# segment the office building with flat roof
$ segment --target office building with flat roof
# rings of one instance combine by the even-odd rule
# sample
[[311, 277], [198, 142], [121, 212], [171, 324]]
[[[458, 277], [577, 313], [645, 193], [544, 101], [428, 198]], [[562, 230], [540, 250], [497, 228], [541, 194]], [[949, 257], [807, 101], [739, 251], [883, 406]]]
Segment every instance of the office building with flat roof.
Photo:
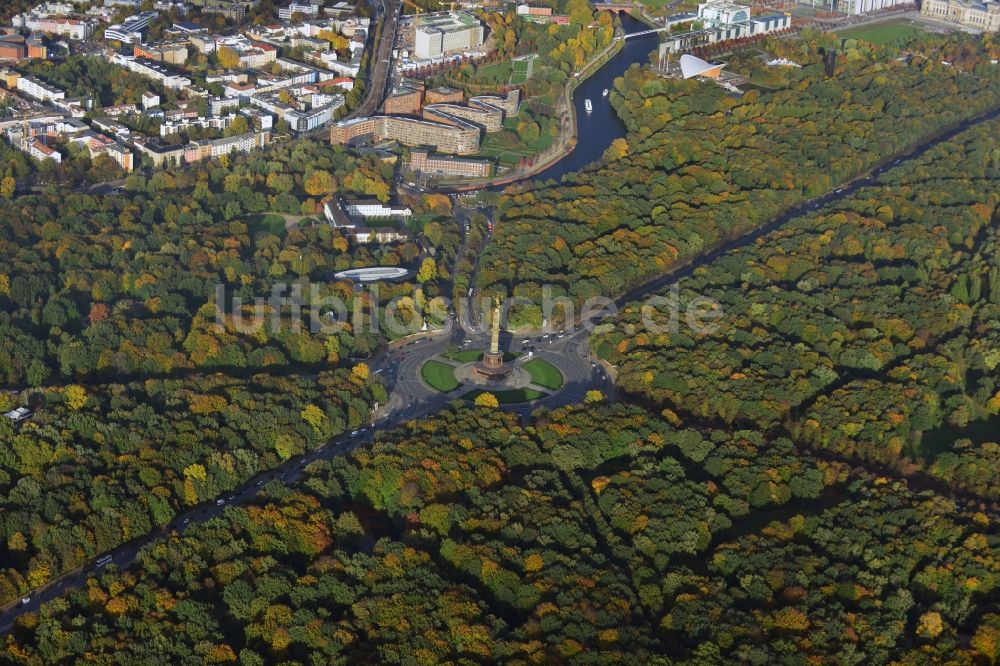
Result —
[[453, 104], [434, 104], [425, 106], [423, 110], [423, 117], [428, 120], [451, 125], [457, 125], [459, 120], [475, 124], [487, 133], [498, 132], [503, 129], [504, 112], [496, 107], [481, 108], [477, 107]]
[[148, 11], [139, 13], [124, 20], [122, 23], [108, 26], [105, 30], [104, 39], [119, 41], [125, 44], [138, 43], [142, 43], [150, 25], [157, 17], [158, 13], [154, 11]]
[[414, 52], [417, 58], [430, 59], [453, 53], [478, 49], [483, 44], [484, 32], [482, 24], [472, 15], [465, 12], [442, 12], [417, 16], [414, 39]]
[[460, 90], [445, 86], [431, 89], [425, 91], [424, 96], [425, 103], [429, 104], [452, 103], [460, 103], [464, 102], [464, 93]]
[[914, 0], [799, 0], [801, 4], [827, 11], [837, 12], [850, 15], [860, 15], [886, 9], [900, 5], [912, 5]]
[[388, 114], [419, 114], [423, 98], [422, 90], [405, 87], [399, 87], [392, 91], [386, 98], [383, 107], [384, 112]]
[[426, 150], [415, 149], [410, 152], [410, 160], [408, 166], [417, 173], [435, 176], [450, 176], [474, 178], [484, 178], [491, 176], [493, 164], [487, 160], [482, 160], [429, 154]]

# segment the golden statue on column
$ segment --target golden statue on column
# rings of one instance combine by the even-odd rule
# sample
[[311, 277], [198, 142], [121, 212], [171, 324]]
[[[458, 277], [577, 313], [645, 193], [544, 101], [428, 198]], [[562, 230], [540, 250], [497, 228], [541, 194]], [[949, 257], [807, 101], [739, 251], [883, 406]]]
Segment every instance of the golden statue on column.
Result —
[[501, 298], [497, 295], [492, 314], [490, 347], [483, 355], [482, 359], [474, 369], [477, 374], [488, 379], [503, 379], [511, 374], [512, 369], [504, 364], [503, 354], [500, 350], [499, 345], [501, 317]]

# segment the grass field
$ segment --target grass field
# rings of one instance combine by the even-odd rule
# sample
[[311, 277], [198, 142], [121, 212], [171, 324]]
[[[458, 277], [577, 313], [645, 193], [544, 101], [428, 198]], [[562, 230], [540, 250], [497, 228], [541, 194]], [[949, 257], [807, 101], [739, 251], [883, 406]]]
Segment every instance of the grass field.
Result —
[[[517, 389], [505, 391], [490, 391], [496, 397], [499, 403], [504, 404], [523, 402], [534, 400], [544, 397], [546, 393], [532, 389]], [[480, 390], [474, 390], [462, 396], [464, 400], [474, 401], [474, 399], [484, 392]]]
[[453, 390], [459, 386], [459, 382], [455, 378], [453, 366], [438, 361], [430, 360], [423, 365], [421, 372], [424, 381], [433, 388], [442, 392], [448, 392]]
[[511, 62], [511, 71], [510, 84], [515, 85], [525, 83], [528, 79], [529, 64], [528, 60], [519, 60]]
[[891, 44], [906, 40], [923, 33], [923, 29], [918, 25], [906, 20], [899, 20], [895, 21], [888, 21], [859, 27], [837, 32], [838, 36], [849, 39], [858, 39], [881, 45]]
[[285, 234], [285, 221], [281, 216], [270, 214], [264, 214], [260, 215], [255, 215], [247, 219], [247, 223], [249, 230], [252, 234], [265, 233], [281, 236]]
[[491, 82], [496, 82], [505, 83], [510, 80], [513, 73], [511, 62], [507, 61], [477, 67], [475, 76], [471, 81], [476, 84]]
[[533, 383], [553, 390], [561, 388], [564, 382], [563, 377], [558, 369], [548, 362], [542, 359], [534, 359], [523, 364], [523, 368], [529, 372]]

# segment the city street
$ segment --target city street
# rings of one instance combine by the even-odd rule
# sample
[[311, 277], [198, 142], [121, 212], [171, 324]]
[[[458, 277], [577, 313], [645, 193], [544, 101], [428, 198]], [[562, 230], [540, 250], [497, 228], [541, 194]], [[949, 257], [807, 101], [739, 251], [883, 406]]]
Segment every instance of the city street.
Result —
[[367, 95], [363, 103], [349, 115], [348, 119], [370, 116], [378, 110], [387, 92], [387, 88], [390, 80], [392, 53], [400, 13], [402, 5], [401, 0], [381, 0], [382, 16], [381, 30], [378, 34], [378, 39], [370, 65], [371, 69], [369, 75]]

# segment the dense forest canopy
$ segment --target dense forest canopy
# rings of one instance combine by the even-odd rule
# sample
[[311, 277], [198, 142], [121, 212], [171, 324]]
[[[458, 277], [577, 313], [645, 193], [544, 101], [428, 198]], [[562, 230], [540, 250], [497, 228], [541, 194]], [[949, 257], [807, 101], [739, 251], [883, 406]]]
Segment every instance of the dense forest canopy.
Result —
[[416, 663], [435, 664], [524, 663], [804, 663], [815, 660], [849, 663], [970, 663], [995, 655], [999, 617], [990, 614], [1000, 571], [996, 530], [981, 514], [957, 510], [953, 502], [882, 478], [852, 475], [846, 466], [801, 455], [788, 440], [768, 440], [753, 432], [677, 428], [637, 407], [591, 405], [540, 414], [525, 428], [515, 418], [477, 408], [449, 411], [380, 436], [372, 448], [310, 466], [306, 477], [293, 487], [271, 482], [253, 502], [147, 548], [133, 571], [109, 571], [18, 622], [5, 651], [9, 661], [23, 664], [166, 660], [172, 663]]
[[[595, 331], [590, 344], [618, 381], [616, 402], [593, 391], [584, 404], [520, 415], [463, 403], [377, 434], [372, 444], [310, 465], [296, 482], [271, 481], [247, 501], [148, 544], [128, 571], [110, 565], [36, 611], [21, 613], [0, 650], [0, 660], [14, 664], [529, 664], [988, 664], [1000, 660], [998, 497], [1000, 382], [1000, 240], [997, 235], [1000, 165], [996, 119], [983, 121], [861, 187], [697, 268], [678, 285], [682, 302], [709, 296], [723, 314], [714, 333], [653, 330], [635, 302]], [[416, 301], [467, 288], [474, 255], [485, 253], [480, 286], [530, 298], [549, 282], [574, 298], [619, 294], [769, 220], [951, 124], [998, 107], [993, 41], [933, 36], [908, 52], [849, 43], [832, 78], [823, 76], [819, 52], [832, 38], [808, 34], [767, 47], [805, 66], [772, 71], [750, 57], [733, 65], [770, 90], [730, 98], [714, 86], [665, 80], [634, 67], [618, 84], [612, 100], [630, 130], [597, 167], [555, 183], [515, 188], [503, 195], [492, 243], [479, 213], [465, 247], [446, 196], [412, 197], [419, 242], [362, 247], [319, 220], [321, 202], [335, 195], [389, 198], [393, 165], [304, 139], [247, 156], [127, 181], [128, 197], [102, 197], [55, 190], [0, 202], [0, 410], [28, 406], [35, 415], [19, 426], [0, 418], [0, 600], [9, 601], [302, 453], [367, 422], [387, 391], [363, 359], [387, 344], [384, 334], [346, 329], [333, 335], [288, 325], [246, 334], [215, 308], [215, 284], [249, 300], [283, 284], [321, 284], [320, 296], [360, 293], [332, 273], [379, 264], [412, 268], [415, 280], [384, 287], [380, 301], [404, 294]]]
[[701, 336], [683, 328], [675, 332], [648, 332], [639, 303], [628, 305], [620, 320], [593, 339], [598, 352], [620, 367], [619, 387], [672, 413], [678, 421], [707, 421], [787, 433], [801, 444], [911, 472], [915, 463], [954, 487], [995, 499], [999, 496], [996, 447], [931, 447], [923, 434], [943, 426], [957, 432], [979, 419], [996, 418], [1000, 410], [1000, 241], [997, 230], [1000, 172], [994, 141], [1000, 122], [989, 121], [882, 175], [876, 184], [863, 188], [834, 205], [796, 219], [759, 242], [728, 253], [680, 283], [682, 303], [699, 296], [715, 300], [724, 312], [714, 333]]
[[[616, 85], [610, 99], [629, 130], [627, 140], [616, 140], [598, 167], [566, 176], [563, 183], [543, 183], [512, 187], [502, 199], [497, 232], [485, 255], [479, 282], [482, 288], [539, 301], [543, 284], [580, 302], [592, 296], [614, 297], [727, 240], [758, 227], [794, 204], [824, 193], [942, 127], [995, 107], [1000, 97], [1000, 77], [989, 62], [993, 46], [979, 42], [934, 43], [908, 61], [894, 59], [895, 50], [860, 46], [841, 56], [836, 77], [825, 77], [818, 42], [786, 42], [775, 40], [765, 45], [770, 52], [796, 59], [803, 68], [784, 68], [781, 80], [768, 80], [777, 90], [761, 93], [754, 89], [737, 99], [720, 88], [699, 82], [663, 79], [644, 68], [632, 67]], [[936, 64], [943, 52], [960, 47], [972, 50], [967, 70]], [[764, 65], [754, 59], [744, 67], [736, 61], [733, 68], [749, 73]]]

